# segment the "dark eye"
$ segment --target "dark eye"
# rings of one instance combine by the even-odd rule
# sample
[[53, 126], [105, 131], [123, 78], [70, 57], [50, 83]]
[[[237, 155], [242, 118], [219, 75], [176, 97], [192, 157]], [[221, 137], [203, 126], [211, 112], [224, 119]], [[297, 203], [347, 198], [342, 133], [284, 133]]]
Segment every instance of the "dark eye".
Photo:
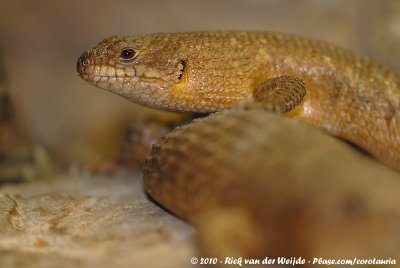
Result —
[[123, 59], [128, 59], [128, 60], [133, 58], [135, 57], [137, 53], [132, 49], [130, 48], [126, 48], [128, 49], [123, 49], [120, 54], [120, 57]]

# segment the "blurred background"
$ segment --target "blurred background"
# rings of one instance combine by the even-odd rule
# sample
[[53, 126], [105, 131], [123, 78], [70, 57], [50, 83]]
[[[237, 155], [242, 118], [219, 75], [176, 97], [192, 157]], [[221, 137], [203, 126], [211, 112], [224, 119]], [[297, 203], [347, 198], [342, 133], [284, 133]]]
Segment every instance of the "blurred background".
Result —
[[115, 1], [93, 0], [81, 1], [77, 0], [61, 1], [63, 0], [9, 1], [2, 0], [0, 4], [0, 44], [4, 52], [5, 65], [12, 97], [14, 102], [19, 129], [31, 140], [42, 144], [55, 156], [67, 163], [76, 161], [93, 162], [113, 155], [123, 129], [131, 122], [145, 120], [152, 117], [161, 117], [172, 121], [177, 115], [159, 112], [139, 106], [117, 96], [97, 89], [80, 79], [76, 71], [76, 62], [81, 53], [88, 48], [95, 46], [102, 39], [110, 35], [131, 35], [156, 32], [162, 32], [236, 29], [245, 30], [278, 31], [298, 34], [335, 43], [367, 55], [379, 62], [400, 71], [400, 1], [396, 0], [225, 0], [145, 0], [119, 0]]

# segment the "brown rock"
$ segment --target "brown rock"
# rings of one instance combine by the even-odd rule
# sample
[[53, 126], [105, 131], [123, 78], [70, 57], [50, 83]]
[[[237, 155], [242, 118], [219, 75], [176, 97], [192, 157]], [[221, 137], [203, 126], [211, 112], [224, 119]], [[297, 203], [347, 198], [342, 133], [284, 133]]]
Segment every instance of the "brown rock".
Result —
[[70, 177], [50, 182], [35, 182], [18, 186], [5, 186], [0, 189], [0, 267], [69, 267], [190, 267], [190, 258], [193, 254], [190, 239], [193, 229], [148, 201], [142, 190], [140, 178], [74, 178]]

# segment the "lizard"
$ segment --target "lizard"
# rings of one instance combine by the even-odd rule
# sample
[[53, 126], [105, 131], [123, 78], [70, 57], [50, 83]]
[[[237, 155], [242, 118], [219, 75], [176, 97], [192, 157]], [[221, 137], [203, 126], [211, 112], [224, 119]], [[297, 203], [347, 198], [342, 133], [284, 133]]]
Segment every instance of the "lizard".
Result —
[[224, 31], [211, 31], [209, 32], [175, 33], [159, 33], [135, 36], [112, 36], [103, 40], [94, 48], [87, 50], [78, 60], [77, 68], [81, 77], [97, 87], [108, 90], [145, 106], [172, 111], [209, 113], [223, 110], [239, 104], [246, 107], [261, 105], [270, 110], [281, 112], [319, 127], [331, 134], [353, 143], [386, 164], [396, 169], [400, 169], [400, 79], [399, 75], [365, 57], [329, 43], [288, 34], [269, 32]]
[[[207, 235], [201, 242], [206, 252], [208, 248], [216, 248], [218, 257], [226, 255], [226, 251], [220, 252], [224, 247], [238, 256], [259, 256], [268, 251], [274, 256], [301, 253], [305, 256], [323, 252], [337, 236], [346, 233], [355, 238], [354, 242], [337, 249], [330, 248], [328, 252], [343, 253], [354, 246], [360, 246], [360, 253], [370, 256], [382, 245], [379, 254], [398, 252], [397, 233], [381, 227], [392, 222], [397, 226], [398, 218], [397, 204], [392, 190], [397, 188], [398, 174], [394, 171], [364, 159], [339, 143], [300, 125], [287, 128], [288, 121], [283, 117], [273, 117], [263, 109], [280, 113], [319, 127], [326, 132], [356, 144], [389, 166], [399, 169], [399, 75], [364, 57], [327, 43], [280, 33], [242, 32], [197, 32], [193, 33], [160, 33], [133, 37], [115, 36], [104, 39], [98, 46], [85, 52], [78, 60], [77, 68], [81, 77], [92, 84], [147, 106], [173, 111], [211, 113], [235, 107], [239, 110], [209, 117], [169, 134], [155, 147], [144, 168], [144, 189], [158, 202], [177, 215], [193, 223], [206, 234], [216, 230], [228, 230], [226, 237]], [[323, 199], [324, 182], [338, 194], [329, 205], [343, 217], [326, 217], [314, 222], [313, 217], [324, 211], [319, 205], [319, 198]], [[277, 178], [285, 178], [275, 195], [289, 198], [268, 199], [272, 205], [263, 205], [265, 192], [274, 194], [274, 190], [269, 190], [268, 184], [276, 185]], [[337, 231], [316, 237], [305, 247], [302, 241], [317, 228], [323, 226]], [[359, 238], [367, 232], [382, 238], [374, 247]], [[293, 246], [283, 245], [274, 231], [281, 235], [289, 229], [294, 229], [286, 238], [294, 240]], [[309, 186], [315, 191], [305, 191], [313, 198], [298, 200], [295, 195]], [[391, 210], [391, 221], [376, 222], [374, 218]], [[378, 204], [386, 194], [380, 194], [369, 200], [368, 193], [374, 196], [374, 189], [379, 189], [379, 193], [389, 193], [381, 209]], [[290, 185], [293, 179], [306, 181], [284, 193], [284, 185]], [[275, 155], [261, 149], [270, 146], [274, 152], [287, 157], [275, 162]], [[288, 205], [296, 210], [297, 203], [301, 213], [293, 215], [285, 211]], [[236, 237], [242, 242], [236, 249], [229, 237]], [[233, 157], [241, 150], [250, 150], [246, 157]], [[365, 183], [369, 189], [363, 194], [356, 189]], [[281, 220], [286, 217], [289, 221], [267, 221], [275, 216]], [[254, 230], [239, 234], [237, 230]], [[352, 224], [354, 214], [358, 220]], [[271, 217], [267, 215], [269, 210], [273, 211]]]

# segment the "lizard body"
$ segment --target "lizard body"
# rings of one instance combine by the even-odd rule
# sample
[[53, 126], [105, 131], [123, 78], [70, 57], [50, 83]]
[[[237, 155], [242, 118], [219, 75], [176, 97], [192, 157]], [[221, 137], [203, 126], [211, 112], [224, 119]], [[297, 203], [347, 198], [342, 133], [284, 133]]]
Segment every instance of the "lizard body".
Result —
[[174, 111], [208, 113], [224, 110], [233, 106], [258, 109], [235, 109], [222, 112], [171, 132], [154, 148], [144, 167], [144, 182], [146, 191], [163, 206], [197, 226], [200, 233], [200, 243], [206, 256], [270, 257], [287, 256], [346, 258], [360, 257], [398, 258], [400, 213], [397, 194], [399, 174], [360, 155], [341, 143], [304, 124], [259, 109], [278, 111], [317, 126], [329, 133], [355, 143], [388, 165], [400, 169], [400, 80], [398, 75], [366, 58], [330, 44], [295, 36], [276, 33], [242, 32], [200, 32], [196, 33], [163, 33], [132, 37], [111, 37], [104, 40], [96, 47], [85, 52], [78, 60], [78, 71], [81, 77], [96, 86], [123, 96], [135, 102], [151, 107]]
[[[144, 183], [146, 191], [157, 201], [171, 211], [195, 225], [199, 231], [198, 241], [203, 255], [223, 258], [227, 256], [262, 259], [267, 256], [271, 258], [301, 256], [309, 260], [317, 256], [325, 258], [400, 258], [400, 211], [398, 190], [400, 186], [400, 174], [359, 153], [349, 146], [304, 123], [256, 109], [247, 111], [237, 110], [224, 111], [196, 121], [170, 132], [154, 148], [144, 167]], [[306, 263], [305, 267], [315, 266]]]
[[255, 103], [257, 99], [254, 93], [265, 82], [280, 76], [290, 76], [303, 80], [307, 92], [301, 103], [286, 115], [295, 117], [322, 128], [329, 133], [354, 143], [390, 166], [400, 169], [400, 78], [396, 73], [364, 57], [342, 48], [323, 42], [292, 35], [277, 33], [249, 32], [227, 32], [161, 33], [133, 37], [115, 36], [105, 39], [95, 48], [89, 50], [82, 55], [78, 63], [78, 70], [82, 78], [98, 87], [109, 90], [140, 104], [172, 111], [207, 113], [223, 110], [239, 103]]

